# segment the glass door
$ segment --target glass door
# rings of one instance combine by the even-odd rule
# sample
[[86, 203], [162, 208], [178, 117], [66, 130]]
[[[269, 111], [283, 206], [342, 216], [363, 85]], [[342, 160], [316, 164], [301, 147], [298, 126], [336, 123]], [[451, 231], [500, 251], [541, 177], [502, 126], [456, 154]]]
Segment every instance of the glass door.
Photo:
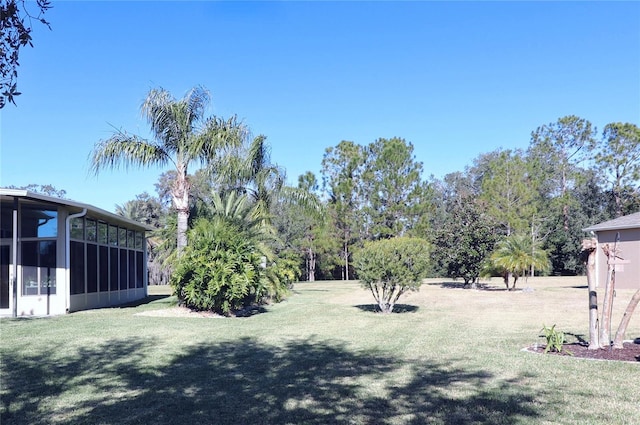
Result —
[[0, 311], [8, 312], [10, 308], [10, 302], [11, 298], [10, 287], [11, 265], [12, 267], [10, 245], [0, 245]]

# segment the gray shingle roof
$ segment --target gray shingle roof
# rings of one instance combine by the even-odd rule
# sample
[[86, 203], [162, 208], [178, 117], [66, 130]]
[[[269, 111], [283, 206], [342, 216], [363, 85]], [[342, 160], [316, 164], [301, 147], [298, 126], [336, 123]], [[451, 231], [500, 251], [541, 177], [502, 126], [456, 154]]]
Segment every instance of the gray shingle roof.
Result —
[[592, 231], [596, 232], [599, 231], [615, 230], [635, 228], [640, 228], [640, 211], [632, 214], [620, 217], [619, 218], [603, 222], [583, 229], [585, 232]]

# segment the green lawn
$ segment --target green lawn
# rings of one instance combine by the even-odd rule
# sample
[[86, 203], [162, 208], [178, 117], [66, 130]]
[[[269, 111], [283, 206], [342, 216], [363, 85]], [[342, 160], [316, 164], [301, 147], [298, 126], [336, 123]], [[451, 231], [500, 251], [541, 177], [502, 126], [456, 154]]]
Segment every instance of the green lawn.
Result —
[[[431, 279], [420, 291], [401, 298], [401, 312], [385, 316], [371, 312], [373, 298], [353, 282], [299, 283], [289, 300], [266, 308], [266, 312], [246, 318], [203, 318], [149, 317], [135, 313], [172, 307], [176, 300], [162, 293], [165, 288], [152, 288], [149, 302], [136, 307], [101, 309], [51, 318], [1, 320], [1, 424], [305, 424], [358, 423], [393, 424], [631, 424], [640, 418], [640, 364], [593, 361], [523, 352], [524, 346], [543, 341], [539, 334], [543, 323], [568, 333], [571, 340], [586, 337], [588, 326], [586, 278], [536, 278], [519, 284], [533, 291], [504, 292], [498, 280], [492, 282], [497, 290], [462, 290], [455, 284]], [[615, 302], [614, 330], [632, 292], [619, 290]], [[629, 327], [628, 338], [640, 338], [640, 321], [637, 312]]]

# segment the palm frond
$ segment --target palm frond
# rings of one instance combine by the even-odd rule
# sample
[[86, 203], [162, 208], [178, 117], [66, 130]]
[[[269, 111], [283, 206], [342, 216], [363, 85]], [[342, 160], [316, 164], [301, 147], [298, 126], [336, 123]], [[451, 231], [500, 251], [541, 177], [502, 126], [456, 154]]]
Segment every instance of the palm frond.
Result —
[[158, 165], [163, 166], [172, 161], [170, 155], [161, 147], [145, 140], [137, 136], [118, 131], [111, 137], [98, 143], [91, 154], [90, 162], [91, 164], [91, 171], [96, 174], [102, 169], [117, 169], [122, 166], [126, 169], [132, 166], [137, 167], [147, 167], [153, 165]]
[[206, 120], [201, 130], [190, 139], [188, 146], [188, 151], [190, 158], [199, 159], [205, 163], [213, 161], [226, 153], [241, 146], [248, 133], [246, 126], [235, 116], [225, 120], [224, 118], [214, 116]]
[[174, 113], [171, 108], [176, 102], [172, 95], [167, 91], [161, 88], [150, 90], [141, 107], [142, 114], [147, 120], [156, 138], [162, 141], [166, 144], [176, 146], [169, 141], [174, 140], [177, 132], [177, 126], [174, 119]]
[[290, 186], [283, 186], [280, 193], [280, 198], [282, 202], [301, 207], [305, 211], [311, 213], [318, 218], [321, 218], [325, 212], [324, 207], [318, 196], [304, 189]]
[[540, 248], [538, 241], [534, 242], [528, 235], [514, 234], [498, 242], [496, 249], [490, 258], [494, 266], [505, 270], [519, 276], [523, 275], [532, 266], [536, 269], [542, 271], [548, 271], [550, 264], [547, 252]]
[[185, 95], [186, 109], [188, 112], [188, 125], [193, 128], [194, 124], [201, 120], [204, 115], [205, 110], [211, 99], [209, 91], [202, 86], [195, 86]]

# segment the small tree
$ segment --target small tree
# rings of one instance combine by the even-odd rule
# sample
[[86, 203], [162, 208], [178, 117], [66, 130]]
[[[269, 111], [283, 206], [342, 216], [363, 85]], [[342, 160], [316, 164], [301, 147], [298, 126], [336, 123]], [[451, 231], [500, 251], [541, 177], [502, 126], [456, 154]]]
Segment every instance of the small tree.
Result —
[[429, 261], [428, 243], [424, 240], [417, 238], [400, 237], [396, 238], [365, 243], [363, 248], [354, 254], [354, 265], [363, 288], [370, 290], [379, 307], [383, 313], [391, 313], [395, 304], [401, 295], [407, 291], [417, 291], [422, 283], [423, 278], [427, 277]]
[[[495, 269], [504, 271], [505, 284], [508, 290], [514, 290], [519, 277], [524, 275], [532, 266], [537, 270], [544, 272], [550, 270], [550, 265], [547, 252], [539, 248], [538, 243], [533, 241], [527, 235], [521, 234], [513, 234], [498, 242], [496, 249], [490, 258], [492, 265]], [[513, 283], [510, 288], [509, 283], [511, 275], [513, 278]]]

